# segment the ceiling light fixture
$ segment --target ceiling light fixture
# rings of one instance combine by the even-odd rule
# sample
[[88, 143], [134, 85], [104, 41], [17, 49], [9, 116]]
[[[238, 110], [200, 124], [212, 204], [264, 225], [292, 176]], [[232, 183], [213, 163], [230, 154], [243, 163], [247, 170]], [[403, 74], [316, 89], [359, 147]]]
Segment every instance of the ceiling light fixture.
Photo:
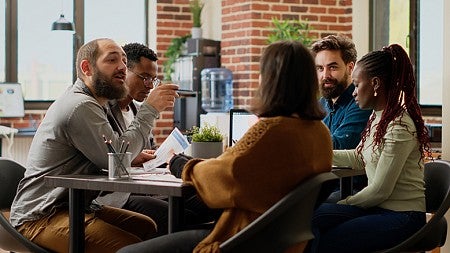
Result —
[[57, 21], [53, 22], [52, 26], [52, 30], [61, 30], [72, 31], [74, 30], [72, 22], [69, 21], [65, 19], [64, 14], [61, 14], [59, 19]]

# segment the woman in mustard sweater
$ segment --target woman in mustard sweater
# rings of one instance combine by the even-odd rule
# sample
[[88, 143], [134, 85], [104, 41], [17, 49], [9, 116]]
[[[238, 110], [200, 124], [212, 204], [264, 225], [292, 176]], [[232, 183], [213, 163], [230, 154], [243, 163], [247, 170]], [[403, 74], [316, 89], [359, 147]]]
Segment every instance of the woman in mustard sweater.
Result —
[[[331, 170], [332, 146], [329, 131], [321, 120], [324, 114], [317, 100], [318, 86], [314, 60], [308, 49], [298, 42], [286, 41], [268, 45], [262, 56], [260, 66], [260, 86], [251, 110], [261, 118], [236, 144], [217, 158], [205, 160], [192, 159], [184, 166], [182, 177], [184, 181], [193, 184], [199, 196], [208, 207], [224, 210], [211, 232], [207, 230], [185, 231], [172, 234], [123, 248], [120, 252], [219, 252], [219, 245], [244, 228], [304, 180], [316, 174]], [[301, 251], [306, 243], [299, 245]]]
[[423, 155], [429, 150], [428, 135], [415, 94], [416, 88], [413, 70], [408, 56], [401, 46], [394, 44], [381, 50], [372, 52], [364, 56], [358, 62], [352, 76], [356, 87], [353, 94], [360, 108], [374, 110], [362, 135], [362, 140], [355, 150], [334, 150], [333, 165], [350, 166], [355, 169], [365, 169], [369, 185], [354, 195], [340, 201], [336, 204], [323, 203], [316, 212], [313, 221], [316, 239], [312, 243], [312, 252], [353, 253], [372, 252], [393, 247], [412, 235], [425, 224], [425, 199], [423, 173]]

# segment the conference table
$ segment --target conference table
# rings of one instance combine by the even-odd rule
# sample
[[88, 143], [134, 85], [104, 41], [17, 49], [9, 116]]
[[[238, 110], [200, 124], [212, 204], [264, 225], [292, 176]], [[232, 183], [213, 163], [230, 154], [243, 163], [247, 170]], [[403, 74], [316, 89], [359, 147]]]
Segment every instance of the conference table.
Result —
[[[157, 181], [128, 179], [114, 180], [109, 179], [104, 175], [60, 175], [56, 176], [45, 176], [45, 185], [52, 187], [63, 187], [69, 189], [69, 208], [70, 232], [69, 253], [76, 253], [85, 252], [85, 246], [84, 216], [85, 190], [127, 192], [141, 194], [151, 194], [168, 196], [168, 231], [171, 233], [182, 230], [184, 221], [184, 205], [183, 196], [191, 193], [195, 190], [193, 186], [180, 182]], [[332, 171], [340, 180], [341, 199], [351, 194], [352, 190], [352, 177], [365, 174], [365, 170], [353, 170], [347, 167], [333, 167]]]
[[45, 176], [45, 182], [46, 186], [55, 187], [63, 187], [69, 189], [69, 207], [70, 233], [69, 252], [74, 253], [85, 252], [85, 246], [84, 216], [85, 190], [103, 191], [126, 192], [141, 194], [151, 194], [168, 196], [168, 231], [171, 233], [181, 230], [183, 227], [184, 207], [183, 196], [194, 191], [193, 186], [180, 182], [140, 180], [128, 179], [112, 180], [103, 175], [60, 175], [56, 176]]

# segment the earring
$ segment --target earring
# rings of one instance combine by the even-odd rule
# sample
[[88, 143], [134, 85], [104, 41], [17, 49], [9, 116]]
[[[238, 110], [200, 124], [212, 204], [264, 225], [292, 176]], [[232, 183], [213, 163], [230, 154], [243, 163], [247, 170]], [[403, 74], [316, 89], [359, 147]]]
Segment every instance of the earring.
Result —
[[377, 97], [377, 93], [378, 92], [374, 91], [374, 97]]

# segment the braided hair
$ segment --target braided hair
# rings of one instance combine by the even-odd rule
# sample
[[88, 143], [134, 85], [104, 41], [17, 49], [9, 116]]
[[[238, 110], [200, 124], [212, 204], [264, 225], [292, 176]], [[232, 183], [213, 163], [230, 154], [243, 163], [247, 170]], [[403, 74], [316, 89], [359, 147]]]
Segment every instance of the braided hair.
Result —
[[[421, 114], [421, 110], [416, 97], [416, 83], [411, 62], [407, 54], [400, 45], [394, 44], [380, 50], [371, 52], [362, 57], [357, 63], [364, 71], [369, 79], [374, 77], [378, 77], [384, 85], [383, 89], [386, 95], [388, 105], [383, 112], [380, 120], [376, 127], [373, 146], [374, 149], [381, 144], [389, 123], [407, 111], [413, 120], [416, 128], [417, 138], [420, 144], [419, 149], [423, 160], [426, 151], [427, 156], [431, 155], [428, 130], [425, 126], [424, 121]], [[357, 153], [361, 156], [362, 149], [370, 131], [370, 127], [375, 118], [375, 114], [372, 114], [361, 136], [361, 144], [357, 148]]]

